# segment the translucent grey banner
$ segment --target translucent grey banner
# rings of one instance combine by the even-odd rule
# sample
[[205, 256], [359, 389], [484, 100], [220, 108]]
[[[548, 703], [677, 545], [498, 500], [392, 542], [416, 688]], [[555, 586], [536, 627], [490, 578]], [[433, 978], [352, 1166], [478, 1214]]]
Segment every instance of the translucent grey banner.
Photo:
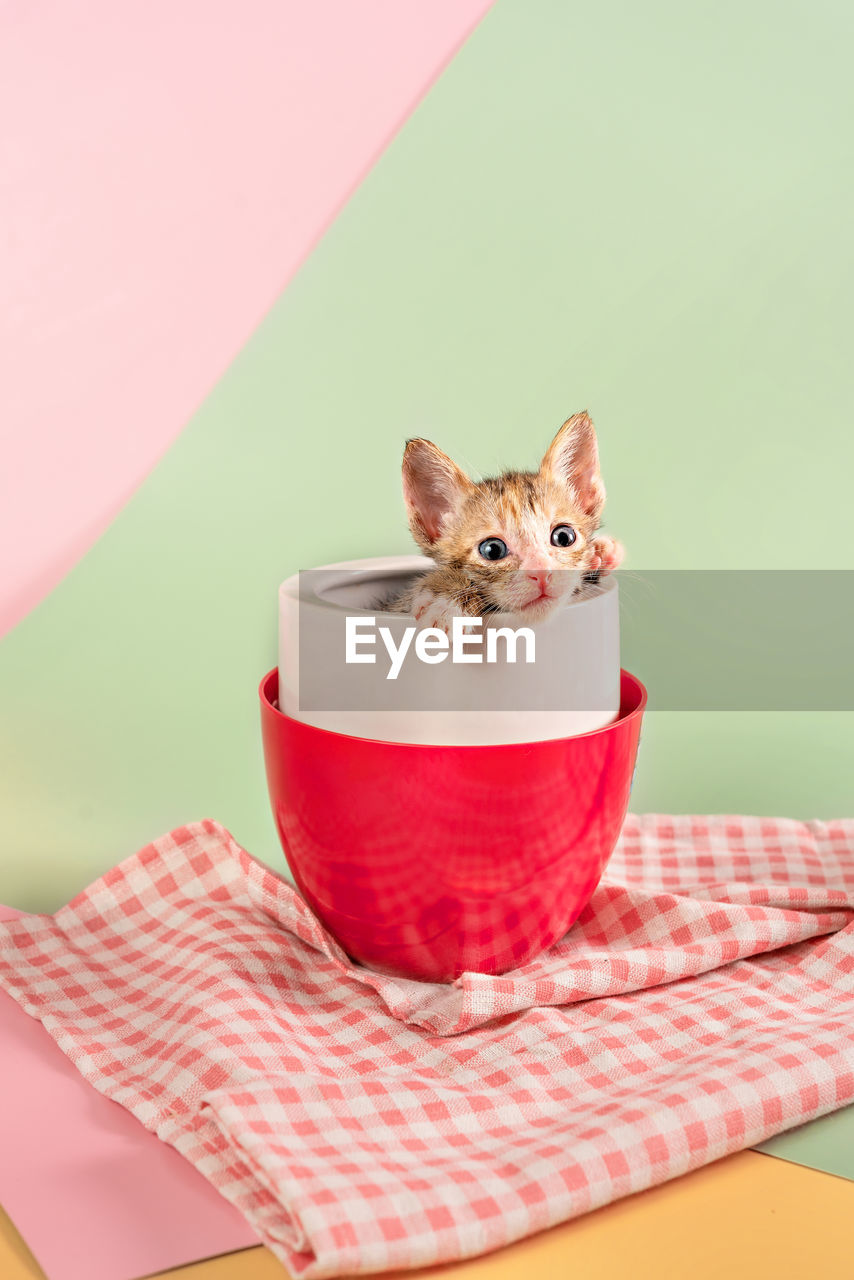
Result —
[[[619, 665], [631, 671], [647, 685], [650, 710], [736, 711], [854, 710], [854, 571], [666, 570], [616, 572], [598, 584], [582, 583], [581, 599], [570, 593], [579, 581], [570, 575], [552, 575], [544, 589], [561, 599], [552, 606], [536, 599], [511, 615], [498, 610], [457, 629], [456, 638], [451, 620], [430, 602], [420, 618], [388, 610], [388, 602], [413, 582], [410, 576], [377, 579], [368, 573], [315, 570], [299, 574], [299, 592], [281, 606], [280, 681], [288, 681], [302, 711], [574, 711], [601, 714], [617, 696]], [[533, 592], [537, 584], [514, 583], [507, 570], [498, 598]], [[430, 623], [439, 623], [420, 641], [418, 635]]]
[[622, 662], [647, 684], [652, 710], [772, 711], [854, 711], [854, 570], [688, 570], [680, 571], [620, 572]]

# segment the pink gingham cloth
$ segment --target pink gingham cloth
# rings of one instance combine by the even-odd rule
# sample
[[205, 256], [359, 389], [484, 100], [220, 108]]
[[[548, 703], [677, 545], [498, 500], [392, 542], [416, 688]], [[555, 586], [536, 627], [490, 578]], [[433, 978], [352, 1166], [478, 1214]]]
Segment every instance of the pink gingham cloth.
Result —
[[478, 1255], [693, 1169], [851, 1101], [854, 1096], [854, 823], [654, 816], [629, 817], [605, 881], [572, 931], [545, 956], [502, 978], [468, 973], [449, 986], [379, 976], [350, 962], [285, 880], [247, 854], [221, 826], [209, 820], [176, 830], [129, 858], [52, 916], [27, 916], [0, 926], [0, 983], [44, 1026], [90, 1082], [182, 1153], [234, 1204], [295, 1276], [319, 1277], [423, 1266]]

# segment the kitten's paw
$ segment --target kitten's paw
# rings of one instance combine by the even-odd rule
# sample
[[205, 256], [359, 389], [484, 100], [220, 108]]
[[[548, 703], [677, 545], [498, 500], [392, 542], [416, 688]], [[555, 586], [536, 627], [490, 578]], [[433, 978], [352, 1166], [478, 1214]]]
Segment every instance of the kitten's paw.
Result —
[[412, 613], [419, 625], [423, 629], [433, 628], [443, 631], [450, 636], [453, 618], [458, 615], [459, 611], [452, 601], [446, 598], [438, 596], [426, 589], [417, 594], [412, 601]]
[[594, 540], [590, 547], [594, 557], [587, 573], [595, 573], [604, 576], [617, 568], [623, 560], [625, 552], [622, 543], [612, 538], [604, 536]]

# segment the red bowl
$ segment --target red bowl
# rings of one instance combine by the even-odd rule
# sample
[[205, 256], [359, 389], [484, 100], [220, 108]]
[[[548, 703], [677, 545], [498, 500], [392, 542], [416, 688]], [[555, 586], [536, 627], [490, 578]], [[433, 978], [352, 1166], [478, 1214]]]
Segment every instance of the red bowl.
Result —
[[526, 963], [561, 938], [587, 904], [613, 851], [627, 808], [647, 690], [632, 674], [622, 672], [620, 716], [614, 723], [596, 731], [568, 738], [508, 745], [446, 746], [390, 743], [338, 734], [294, 720], [277, 709], [278, 675], [276, 668], [263, 678], [259, 690], [268, 788], [280, 840], [295, 880], [307, 903], [352, 958], [380, 971], [428, 981], [451, 981], [465, 971], [498, 974]]

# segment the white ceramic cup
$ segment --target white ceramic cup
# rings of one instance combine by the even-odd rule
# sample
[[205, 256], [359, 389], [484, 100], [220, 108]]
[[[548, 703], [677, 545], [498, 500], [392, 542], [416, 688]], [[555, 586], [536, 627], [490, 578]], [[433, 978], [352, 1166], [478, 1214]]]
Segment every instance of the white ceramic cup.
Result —
[[[416, 573], [432, 567], [432, 562], [416, 555], [341, 562], [288, 578], [279, 588], [279, 706], [285, 714], [316, 727], [353, 736], [394, 742], [451, 745], [507, 744], [569, 737], [602, 728], [617, 718], [620, 704], [619, 608], [616, 576], [608, 576], [585, 599], [565, 604], [534, 628], [536, 651], [533, 663], [520, 660], [526, 646], [517, 646], [517, 662], [511, 663], [503, 646], [496, 662], [454, 663], [450, 659], [430, 665], [418, 660], [412, 644], [395, 679], [388, 679], [389, 656], [381, 641], [361, 643], [359, 652], [376, 654], [376, 665], [344, 663], [348, 619], [358, 618], [362, 635], [371, 635], [370, 618], [386, 629], [398, 648], [404, 641], [403, 631], [420, 626], [410, 615], [388, 613], [376, 604], [403, 589]], [[495, 617], [492, 624], [517, 627], [518, 619]]]

